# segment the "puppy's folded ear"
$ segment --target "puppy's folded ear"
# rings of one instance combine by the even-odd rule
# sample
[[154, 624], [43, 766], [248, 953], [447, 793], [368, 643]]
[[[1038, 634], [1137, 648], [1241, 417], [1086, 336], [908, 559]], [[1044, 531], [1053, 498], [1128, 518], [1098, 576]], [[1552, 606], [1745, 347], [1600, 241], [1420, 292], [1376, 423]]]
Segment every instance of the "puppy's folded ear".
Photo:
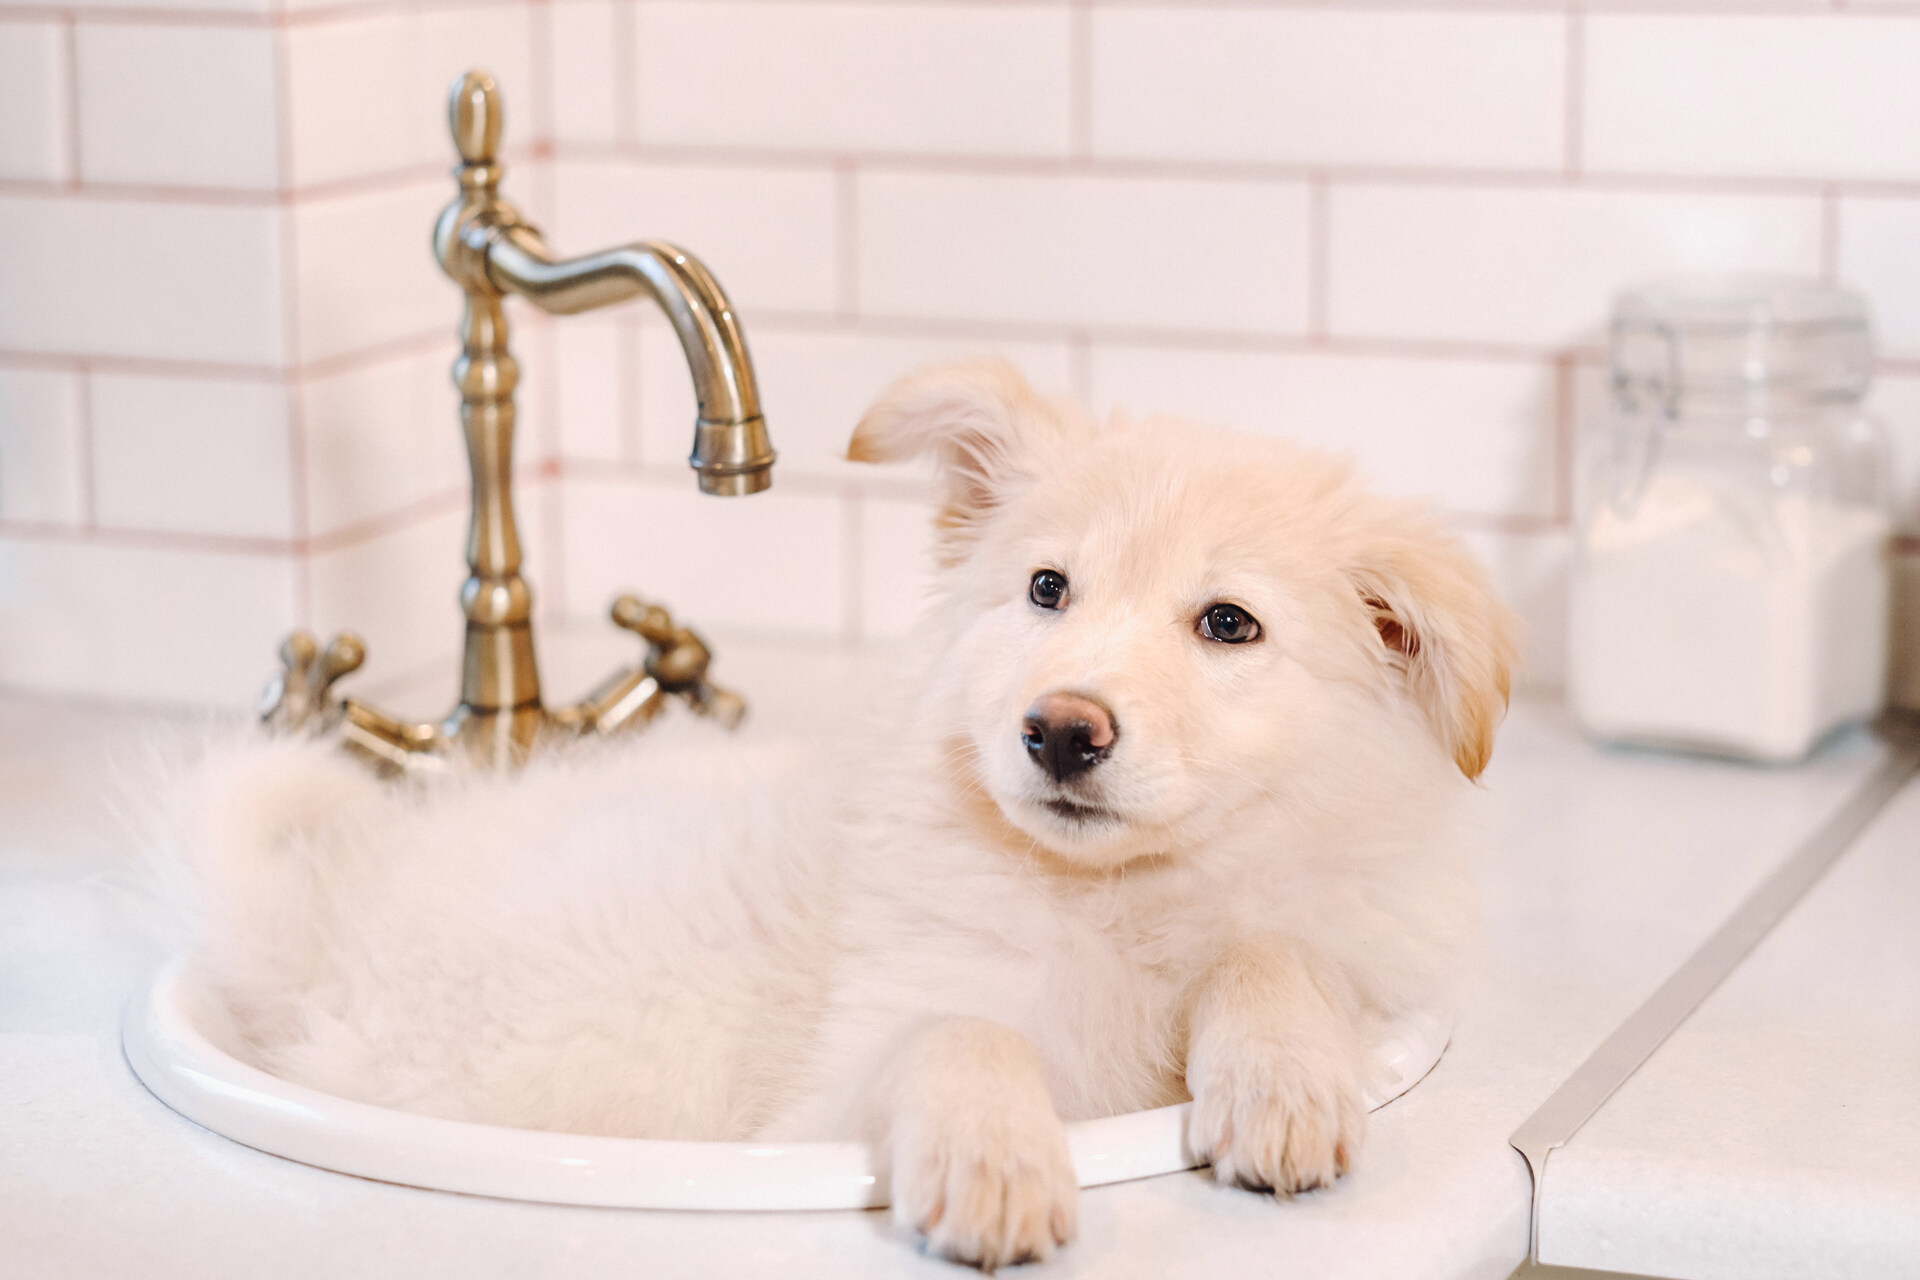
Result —
[[1069, 409], [1043, 401], [1012, 364], [996, 359], [938, 365], [909, 375], [888, 388], [857, 425], [846, 452], [849, 460], [881, 462], [933, 455], [945, 499], [939, 517], [943, 559], [952, 562], [962, 556], [980, 521], [1002, 503], [1008, 493], [1043, 475], [1048, 462], [1062, 447], [1090, 433], [1084, 419]]
[[1517, 657], [1517, 618], [1495, 597], [1484, 571], [1469, 549], [1428, 515], [1398, 504], [1391, 528], [1377, 531], [1351, 574], [1383, 661], [1395, 670], [1464, 775], [1477, 779], [1491, 757], [1494, 735], [1508, 704], [1511, 668]]

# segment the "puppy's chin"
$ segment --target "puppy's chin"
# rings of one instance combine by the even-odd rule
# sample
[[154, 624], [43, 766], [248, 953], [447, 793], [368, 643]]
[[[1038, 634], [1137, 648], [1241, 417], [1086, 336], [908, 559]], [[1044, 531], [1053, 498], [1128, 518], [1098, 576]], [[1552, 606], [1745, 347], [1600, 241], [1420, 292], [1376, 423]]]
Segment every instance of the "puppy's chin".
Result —
[[1002, 813], [1013, 825], [1059, 859], [1093, 870], [1112, 868], [1163, 848], [1165, 832], [1158, 824], [1140, 822], [1139, 817], [1096, 800], [1044, 795], [1022, 795], [997, 800]]

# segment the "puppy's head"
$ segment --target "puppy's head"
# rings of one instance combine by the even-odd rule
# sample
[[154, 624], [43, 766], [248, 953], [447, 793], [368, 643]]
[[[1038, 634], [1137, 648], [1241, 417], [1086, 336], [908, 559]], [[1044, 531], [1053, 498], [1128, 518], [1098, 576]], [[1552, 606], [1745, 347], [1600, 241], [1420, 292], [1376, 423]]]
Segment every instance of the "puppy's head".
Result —
[[938, 728], [1007, 821], [1056, 854], [1091, 867], [1201, 846], [1251, 806], [1311, 801], [1332, 758], [1355, 760], [1355, 734], [1384, 730], [1473, 779], [1485, 765], [1507, 699], [1512, 625], [1470, 554], [1418, 505], [1375, 497], [1355, 485], [1344, 462], [1279, 443], [1170, 422], [1092, 424], [1070, 406], [1042, 402], [1010, 365], [990, 362], [936, 368], [896, 383], [858, 425], [848, 456], [869, 462], [932, 454], [944, 498], [937, 521], [945, 650], [938, 658]]

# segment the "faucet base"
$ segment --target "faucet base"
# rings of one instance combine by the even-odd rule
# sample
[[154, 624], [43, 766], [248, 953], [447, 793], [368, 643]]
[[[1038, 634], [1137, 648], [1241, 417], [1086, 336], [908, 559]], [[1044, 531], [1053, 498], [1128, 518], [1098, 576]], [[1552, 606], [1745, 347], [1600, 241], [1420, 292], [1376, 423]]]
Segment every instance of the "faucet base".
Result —
[[282, 670], [264, 690], [261, 721], [272, 732], [337, 736], [342, 747], [386, 776], [426, 775], [457, 767], [509, 768], [521, 764], [544, 743], [638, 731], [657, 717], [677, 697], [694, 712], [734, 728], [745, 718], [745, 701], [706, 679], [712, 652], [694, 632], [675, 624], [666, 609], [623, 595], [611, 606], [612, 621], [647, 641], [641, 662], [615, 671], [577, 704], [550, 710], [538, 701], [501, 709], [461, 703], [438, 723], [404, 722], [354, 698], [334, 698], [331, 685], [363, 664], [366, 646], [352, 633], [338, 634], [322, 652], [309, 633], [295, 632], [281, 647]]

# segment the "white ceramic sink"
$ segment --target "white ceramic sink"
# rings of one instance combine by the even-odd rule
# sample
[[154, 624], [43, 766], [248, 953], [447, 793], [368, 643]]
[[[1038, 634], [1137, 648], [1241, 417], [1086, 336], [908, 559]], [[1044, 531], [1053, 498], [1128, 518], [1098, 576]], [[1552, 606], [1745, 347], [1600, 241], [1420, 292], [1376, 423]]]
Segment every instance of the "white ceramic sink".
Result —
[[[725, 1210], [805, 1210], [873, 1208], [888, 1202], [865, 1145], [846, 1142], [776, 1144], [664, 1141], [573, 1135], [443, 1120], [362, 1104], [288, 1083], [223, 1053], [193, 1027], [178, 968], [169, 967], [126, 1010], [122, 1041], [132, 1070], [163, 1103], [205, 1128], [256, 1149], [313, 1166], [391, 1183], [516, 1200], [608, 1207]], [[1202, 1164], [1185, 1147], [1187, 1104], [1068, 1125], [1071, 1152], [1081, 1186], [1095, 1186], [1183, 1170]], [[1396, 1025], [1379, 1048], [1387, 1082], [1368, 1103], [1375, 1110], [1407, 1091], [1430, 1071], [1446, 1048], [1451, 1025], [1436, 1016], [1421, 1016]]]

